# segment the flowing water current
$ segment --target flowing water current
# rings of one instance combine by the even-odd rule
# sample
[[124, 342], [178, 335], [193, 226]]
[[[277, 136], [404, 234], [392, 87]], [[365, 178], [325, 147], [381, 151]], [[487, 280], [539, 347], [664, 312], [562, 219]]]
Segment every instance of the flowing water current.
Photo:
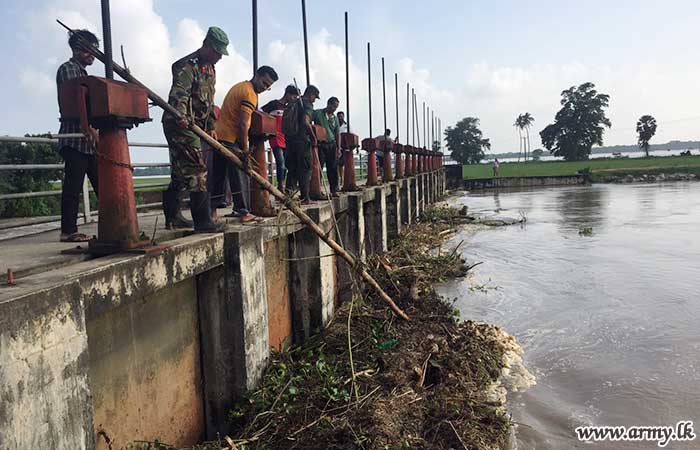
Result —
[[[517, 337], [524, 350], [525, 365], [536, 376], [537, 384], [524, 392], [509, 394], [508, 405], [516, 425], [517, 449], [658, 449], [656, 442], [579, 442], [573, 430], [579, 426], [671, 426], [682, 420], [693, 420], [700, 436], [700, 182], [662, 184], [602, 185], [468, 193], [450, 199], [452, 206], [468, 205], [470, 213], [491, 216], [528, 217], [524, 225], [484, 229], [473, 234], [461, 233], [454, 241], [467, 240], [460, 250], [469, 263], [483, 261], [469, 278], [444, 284], [440, 293], [456, 300], [463, 318], [496, 323]], [[700, 449], [700, 437], [691, 442], [670, 442], [665, 448]]]

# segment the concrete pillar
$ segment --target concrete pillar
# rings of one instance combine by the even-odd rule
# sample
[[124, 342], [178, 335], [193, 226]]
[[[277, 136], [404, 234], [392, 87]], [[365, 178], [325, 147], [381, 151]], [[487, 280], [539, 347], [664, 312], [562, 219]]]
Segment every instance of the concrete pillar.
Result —
[[400, 201], [400, 220], [402, 224], [407, 225], [411, 223], [412, 219], [411, 200], [411, 196], [410, 183], [409, 178], [399, 179]]
[[[332, 318], [335, 306], [336, 293], [335, 258], [332, 250], [311, 230], [305, 228], [289, 236], [291, 297], [293, 334], [295, 343], [302, 343], [312, 335], [315, 331], [324, 327]], [[333, 239], [335, 235], [335, 228], [330, 205], [326, 204], [306, 209], [307, 214], [328, 233]]]
[[433, 171], [429, 171], [426, 175], [426, 188], [427, 196], [426, 194], [427, 204], [430, 205], [434, 202], [433, 190], [434, 186], [434, 178], [433, 178], [435, 173]]
[[418, 190], [418, 176], [413, 176], [409, 178], [410, 202], [410, 207], [411, 221], [415, 221], [419, 214], [418, 209], [419, 205]]
[[255, 387], [261, 378], [269, 357], [267, 294], [264, 260], [264, 247], [262, 229], [250, 227], [242, 231], [225, 232], [224, 237], [224, 266], [197, 275], [197, 293], [199, 305], [201, 337], [202, 367], [204, 387], [207, 439], [215, 438], [217, 432], [227, 433], [227, 416], [237, 398]]
[[397, 237], [401, 230], [401, 195], [399, 182], [392, 182], [387, 185], [387, 195], [386, 199], [387, 209], [387, 235], [390, 240]]
[[367, 233], [366, 242], [370, 247], [366, 246], [367, 254], [374, 254], [383, 253], [388, 250], [388, 241], [387, 208], [387, 198], [386, 191], [384, 186], [374, 188], [374, 199], [372, 203], [369, 220], [373, 221], [372, 231]]
[[235, 330], [228, 321], [233, 309], [227, 296], [226, 267], [222, 266], [196, 276], [201, 339], [202, 371], [204, 390], [206, 439], [214, 439], [217, 433], [228, 433], [227, 415], [236, 400], [234, 352], [233, 343], [235, 338]]
[[386, 199], [382, 186], [378, 187], [363, 190], [363, 200], [364, 202], [363, 209], [365, 229], [364, 234], [364, 250], [367, 256], [385, 251], [386, 247], [386, 217], [383, 216], [386, 209]]
[[421, 173], [417, 175], [417, 207], [416, 212], [419, 217], [424, 211], [425, 209], [425, 173]]
[[88, 379], [89, 361], [84, 305], [78, 282], [74, 282], [50, 296], [44, 291], [19, 297], [6, 302], [0, 301], [0, 447], [4, 450], [90, 450], [95, 448], [93, 417]]
[[[365, 226], [363, 204], [363, 196], [362, 192], [353, 192], [346, 195], [341, 196], [337, 215], [338, 227], [340, 234], [339, 241], [350, 254], [364, 262], [366, 260], [364, 248], [365, 234]], [[337, 271], [338, 275], [338, 297], [340, 301], [348, 300], [352, 294], [352, 281], [354, 274], [352, 268], [341, 258], [336, 258]]]

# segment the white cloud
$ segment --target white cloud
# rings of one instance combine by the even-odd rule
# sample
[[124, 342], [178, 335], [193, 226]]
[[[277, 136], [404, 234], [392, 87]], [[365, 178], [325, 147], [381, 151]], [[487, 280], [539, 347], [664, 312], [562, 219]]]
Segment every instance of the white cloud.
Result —
[[[655, 141], [700, 138], [693, 120], [675, 120], [700, 116], [694, 109], [700, 101], [700, 91], [691, 88], [700, 75], [700, 65], [690, 62], [684, 67], [671, 67], [650, 63], [622, 66], [593, 65], [575, 61], [565, 64], [534, 64], [522, 66], [496, 66], [482, 62], [470, 64], [455, 61], [449, 77], [420, 66], [413, 58], [405, 57], [397, 60], [387, 60], [386, 71], [387, 93], [387, 126], [395, 131], [394, 72], [399, 76], [399, 97], [400, 138], [406, 136], [405, 83], [410, 82], [418, 97], [419, 130], [422, 135], [422, 101], [426, 103], [442, 120], [443, 130], [465, 116], [479, 116], [485, 136], [491, 138], [494, 152], [511, 151], [518, 147], [517, 134], [512, 124], [517, 114], [527, 111], [534, 115], [533, 148], [539, 147], [538, 131], [551, 122], [559, 107], [560, 91], [587, 81], [593, 81], [600, 91], [611, 95], [609, 114], [615, 128], [606, 133], [606, 144], [635, 143], [634, 123], [641, 114], [654, 114], [660, 124]], [[185, 17], [170, 29], [154, 8], [154, 0], [122, 0], [112, 3], [112, 22], [115, 58], [119, 59], [119, 45], [124, 45], [127, 62], [135, 75], [163, 96], [167, 94], [171, 82], [170, 67], [175, 60], [195, 50], [201, 44], [206, 30], [195, 20]], [[99, 6], [92, 0], [49, 0], [40, 7], [27, 13], [27, 21], [17, 38], [36, 51], [36, 65], [19, 68], [19, 81], [28, 96], [45, 106], [44, 111], [52, 111], [51, 118], [58, 116], [53, 83], [57, 63], [68, 56], [65, 33], [53, 20], [58, 17], [72, 27], [93, 29], [100, 36]], [[322, 100], [315, 107], [322, 107], [329, 96], [338, 96], [341, 101], [340, 110], [347, 110], [345, 90], [345, 60], [342, 36], [336, 36], [324, 29], [309, 37], [311, 81], [320, 88]], [[303, 42], [278, 40], [261, 49], [260, 64], [270, 65], [278, 71], [280, 80], [270, 92], [261, 94], [260, 105], [281, 95], [285, 86], [295, 77], [301, 89], [305, 86]], [[351, 48], [359, 60], [350, 60], [351, 126], [361, 137], [368, 135], [368, 102], [365, 48]], [[248, 44], [233, 41], [229, 46], [229, 55], [217, 64], [217, 100], [220, 104], [231, 85], [252, 76], [252, 62], [237, 50]], [[372, 134], [381, 134], [382, 125], [381, 55], [374, 53], [372, 62], [373, 114]], [[143, 125], [133, 133], [133, 140], [163, 142], [162, 132], [157, 123]], [[134, 158], [140, 160], [167, 159], [165, 151], [156, 153], [136, 152]], [[37, 128], [54, 129], [55, 123], [37, 124]], [[93, 74], [102, 74], [101, 63], [90, 69]], [[155, 107], [152, 111], [156, 123], [160, 118], [160, 113]], [[457, 81], [449, 85], [444, 83], [446, 77]]]
[[23, 89], [34, 94], [38, 97], [42, 98], [48, 96], [53, 96], [55, 93], [55, 80], [45, 73], [31, 68], [20, 70], [19, 77], [20, 83]]

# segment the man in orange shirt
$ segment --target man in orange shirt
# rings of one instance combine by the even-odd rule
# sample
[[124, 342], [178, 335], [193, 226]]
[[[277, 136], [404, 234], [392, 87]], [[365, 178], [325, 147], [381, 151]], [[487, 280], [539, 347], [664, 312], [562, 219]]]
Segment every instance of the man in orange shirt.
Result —
[[[260, 66], [251, 80], [241, 82], [233, 86], [226, 95], [221, 110], [220, 117], [216, 125], [216, 131], [219, 141], [225, 146], [245, 158], [250, 156], [248, 135], [251, 122], [252, 113], [257, 109], [258, 101], [258, 94], [268, 90], [278, 78], [277, 73], [270, 66]], [[214, 162], [215, 189], [214, 196], [220, 196], [223, 192], [224, 183], [227, 174], [232, 191], [234, 207], [232, 215], [240, 216], [242, 222], [254, 221], [255, 217], [250, 212], [250, 179], [246, 174], [217, 153]]]

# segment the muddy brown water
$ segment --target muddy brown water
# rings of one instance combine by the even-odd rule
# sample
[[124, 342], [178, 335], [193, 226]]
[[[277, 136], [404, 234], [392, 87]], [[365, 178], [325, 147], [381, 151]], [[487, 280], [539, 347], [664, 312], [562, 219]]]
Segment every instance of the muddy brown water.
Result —
[[[509, 408], [517, 425], [516, 434], [519, 449], [636, 449], [659, 448], [655, 442], [578, 442], [573, 429], [583, 425], [635, 426], [640, 425], [673, 425], [682, 420], [693, 420], [700, 436], [700, 183], [682, 182], [662, 184], [602, 185], [481, 192], [451, 198], [452, 206], [468, 205], [472, 213], [518, 217], [522, 211], [528, 223], [458, 235], [452, 241], [469, 240], [460, 250], [470, 263], [482, 261], [469, 279], [451, 282], [439, 288], [446, 297], [455, 298], [462, 317], [496, 323], [517, 337], [524, 350], [526, 367], [537, 377], [537, 385], [522, 393], [509, 394]], [[670, 442], [665, 448], [700, 448], [700, 437], [690, 443]]]

